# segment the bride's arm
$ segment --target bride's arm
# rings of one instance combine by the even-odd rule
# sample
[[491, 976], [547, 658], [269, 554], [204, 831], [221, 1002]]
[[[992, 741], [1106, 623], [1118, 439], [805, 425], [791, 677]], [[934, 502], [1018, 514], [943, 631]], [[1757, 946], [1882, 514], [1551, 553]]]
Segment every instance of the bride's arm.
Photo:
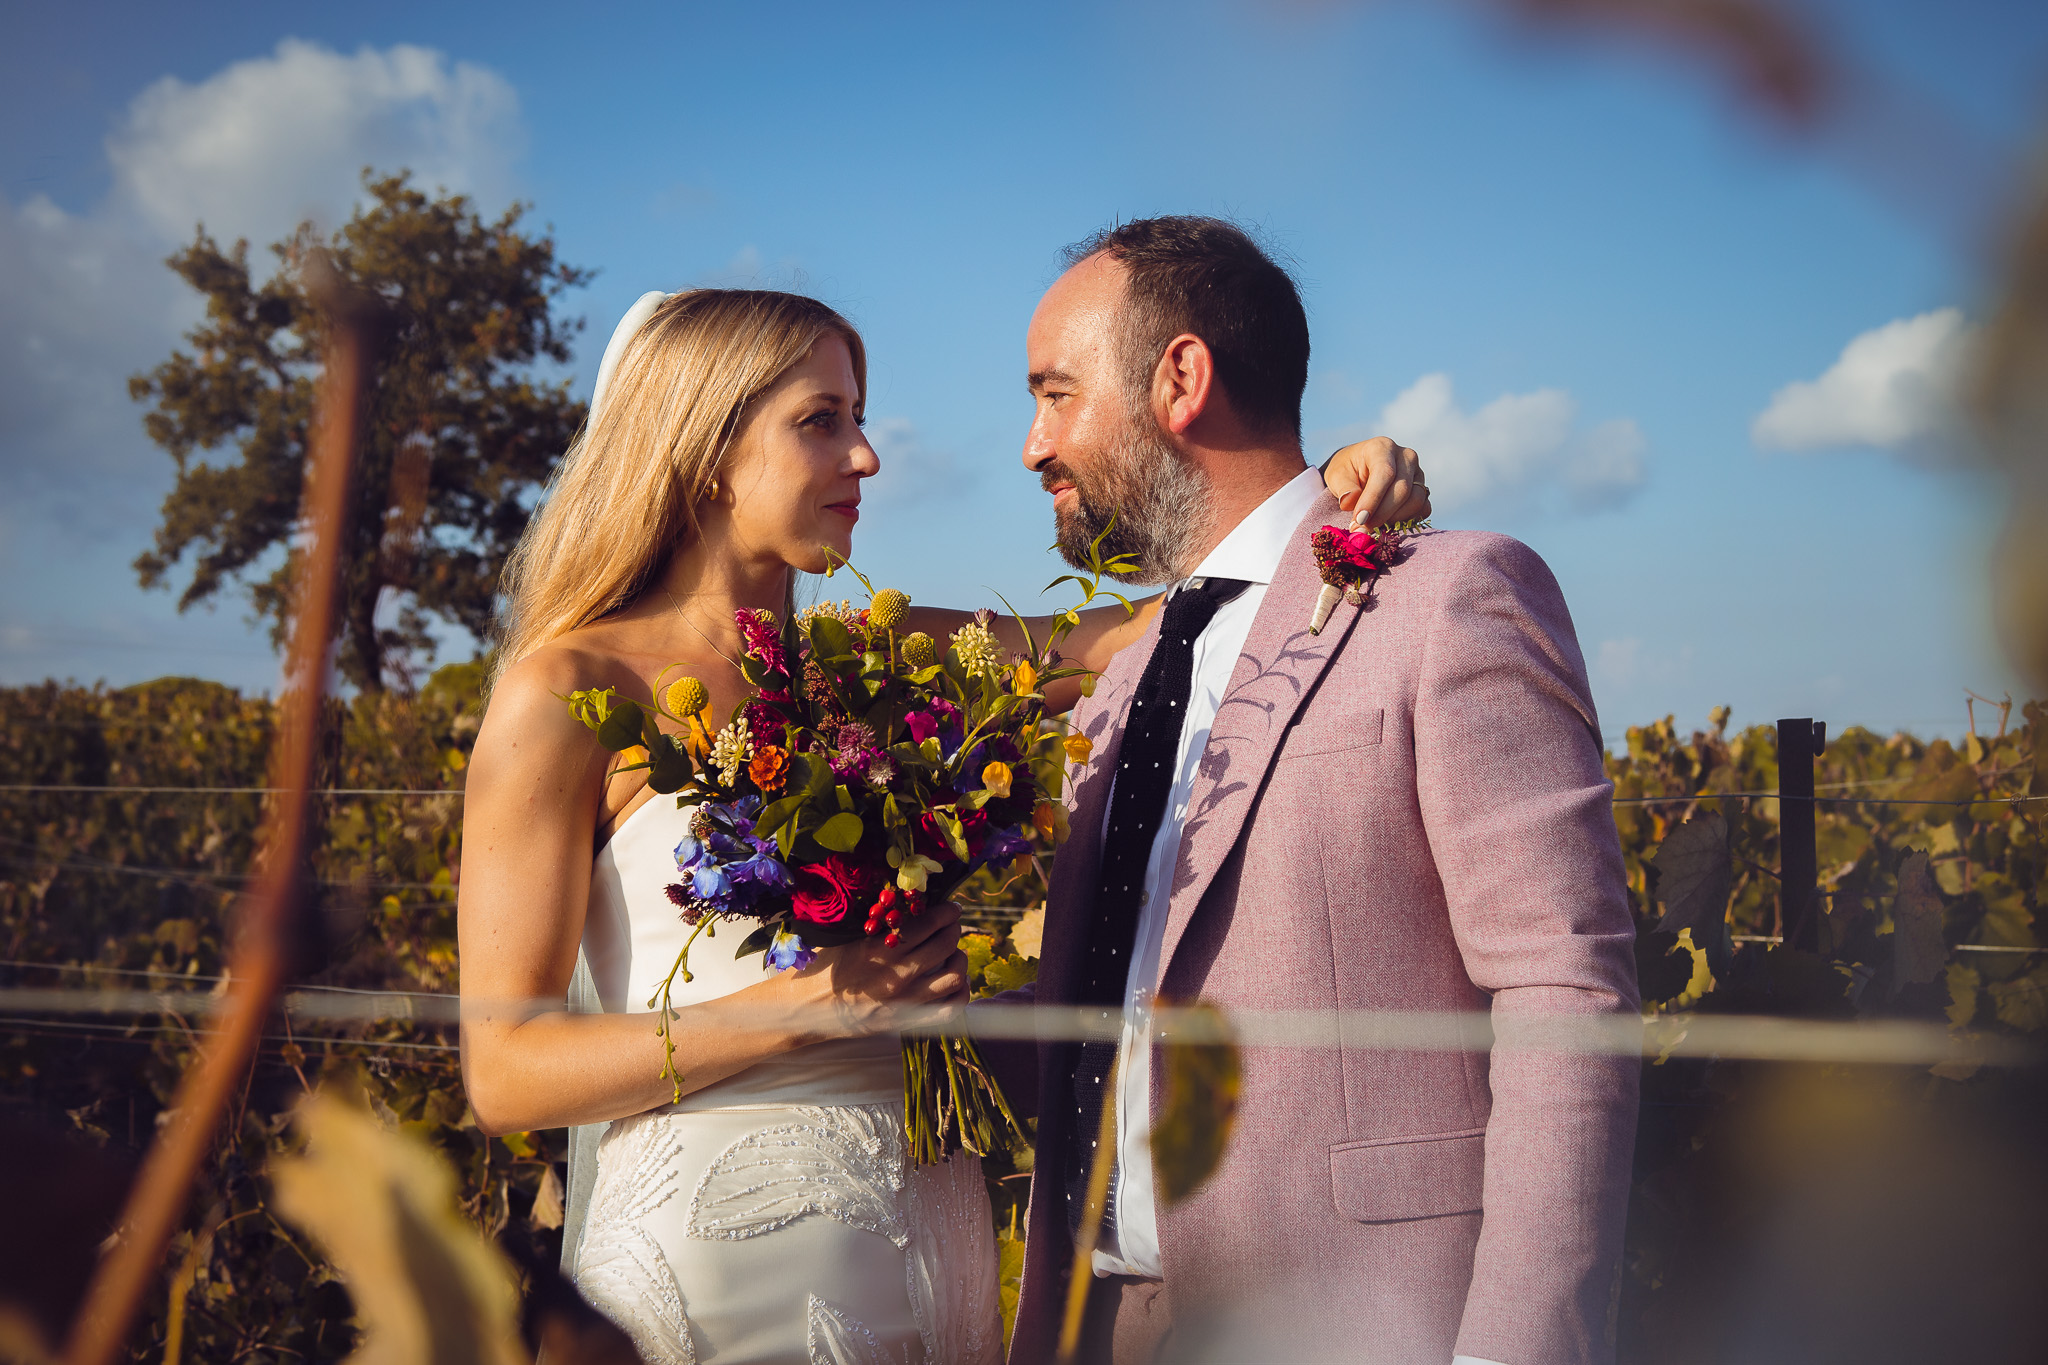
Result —
[[[537, 658], [514, 668], [496, 690], [468, 770], [458, 916], [462, 1006], [461, 1044], [464, 1081], [479, 1127], [490, 1134], [589, 1123], [641, 1112], [671, 1101], [673, 1084], [662, 1076], [664, 1053], [653, 1014], [568, 1014], [564, 1002], [583, 929], [600, 796], [610, 758], [555, 694], [592, 681], [573, 660]], [[967, 964], [956, 948], [957, 911], [922, 915], [895, 948], [874, 940], [826, 951], [804, 972], [785, 971], [723, 998], [675, 1011], [676, 1066], [686, 1093], [722, 1080], [770, 1056], [822, 1039], [886, 1031], [903, 1008], [964, 1000]]]
[[[1369, 526], [1428, 518], [1432, 508], [1417, 454], [1384, 436], [1346, 445], [1331, 456], [1323, 471], [1326, 487], [1353, 516], [1354, 523]], [[1160, 604], [1161, 593], [1133, 600], [1136, 611], [1128, 613], [1116, 603], [1081, 611], [1079, 624], [1061, 643], [1063, 658], [1097, 674], [1106, 669], [1113, 655], [1142, 637]], [[970, 618], [970, 612], [944, 608], [912, 606], [907, 627], [943, 641]], [[1081, 695], [1079, 678], [1059, 680], [1045, 689], [1047, 711], [1058, 715], [1072, 708]], [[1013, 616], [999, 615], [990, 627], [1007, 650], [1022, 652], [1025, 648], [1024, 629]], [[1024, 618], [1034, 639], [1042, 642], [1056, 618], [1050, 615]]]

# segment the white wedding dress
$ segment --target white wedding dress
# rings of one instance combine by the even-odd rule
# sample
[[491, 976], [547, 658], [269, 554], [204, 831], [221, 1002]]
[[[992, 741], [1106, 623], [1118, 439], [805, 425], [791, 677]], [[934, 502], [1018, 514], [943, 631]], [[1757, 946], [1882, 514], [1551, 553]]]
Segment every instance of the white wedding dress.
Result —
[[[899, 1043], [885, 1036], [823, 1044], [788, 1052], [656, 1110], [572, 1131], [563, 1266], [584, 1296], [626, 1330], [651, 1365], [997, 1365], [1002, 1355], [994, 1236], [979, 1160], [964, 1153], [934, 1167], [913, 1167], [906, 1158]], [[585, 931], [569, 1007], [580, 1012], [644, 1012], [689, 932], [663, 890], [676, 876], [673, 849], [685, 831], [674, 798], [658, 796], [630, 814], [595, 860]], [[692, 983], [672, 987], [678, 1007], [716, 998], [763, 979], [763, 957], [733, 958], [745, 926], [730, 926], [691, 947]], [[677, 1032], [677, 1066], [687, 1077], [691, 1039]]]

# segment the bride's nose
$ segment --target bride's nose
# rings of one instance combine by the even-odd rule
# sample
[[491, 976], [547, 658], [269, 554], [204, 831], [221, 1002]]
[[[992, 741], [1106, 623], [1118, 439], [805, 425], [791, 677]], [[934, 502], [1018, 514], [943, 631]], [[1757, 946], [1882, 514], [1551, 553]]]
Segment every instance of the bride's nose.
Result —
[[865, 478], [874, 476], [880, 469], [879, 457], [869, 441], [864, 436], [851, 452], [851, 471], [856, 477]]

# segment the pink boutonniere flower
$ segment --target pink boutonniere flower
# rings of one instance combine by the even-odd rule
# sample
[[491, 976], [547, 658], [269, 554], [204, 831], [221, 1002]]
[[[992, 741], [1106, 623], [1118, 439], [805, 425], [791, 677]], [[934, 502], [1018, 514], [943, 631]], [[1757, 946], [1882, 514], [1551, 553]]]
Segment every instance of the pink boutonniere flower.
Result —
[[1319, 635], [1340, 597], [1360, 605], [1369, 594], [1373, 582], [1396, 562], [1405, 531], [1414, 529], [1419, 523], [1389, 527], [1378, 531], [1325, 525], [1311, 535], [1311, 549], [1324, 585], [1315, 605], [1309, 633]]

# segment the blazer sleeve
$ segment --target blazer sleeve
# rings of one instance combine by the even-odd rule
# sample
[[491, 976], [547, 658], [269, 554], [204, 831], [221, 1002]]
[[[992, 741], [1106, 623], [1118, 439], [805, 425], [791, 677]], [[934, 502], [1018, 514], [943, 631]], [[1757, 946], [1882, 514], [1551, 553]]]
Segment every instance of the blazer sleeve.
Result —
[[1625, 1030], [1639, 1012], [1633, 950], [1634, 931], [1591, 695], [1570, 617], [1555, 579], [1535, 552], [1503, 536], [1459, 537], [1463, 561], [1452, 566], [1430, 619], [1416, 687], [1414, 737], [1419, 806], [1467, 975], [1490, 996], [1496, 1046], [1490, 1059], [1491, 1111], [1486, 1133], [1482, 1228], [1456, 1350], [1462, 1356], [1532, 1365], [1611, 1360], [1610, 1302], [1617, 1289], [1641, 1066], [1638, 1057], [1513, 1044], [1518, 1030], [1561, 1016], [1623, 1016]]

